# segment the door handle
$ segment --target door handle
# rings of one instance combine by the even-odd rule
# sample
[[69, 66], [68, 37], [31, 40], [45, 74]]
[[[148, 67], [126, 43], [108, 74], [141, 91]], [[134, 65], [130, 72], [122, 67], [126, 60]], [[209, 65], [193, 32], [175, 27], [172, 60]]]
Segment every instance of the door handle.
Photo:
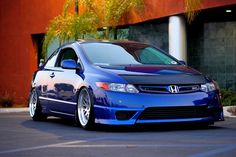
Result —
[[49, 76], [52, 78], [55, 77], [54, 71], [53, 73], [52, 72]]

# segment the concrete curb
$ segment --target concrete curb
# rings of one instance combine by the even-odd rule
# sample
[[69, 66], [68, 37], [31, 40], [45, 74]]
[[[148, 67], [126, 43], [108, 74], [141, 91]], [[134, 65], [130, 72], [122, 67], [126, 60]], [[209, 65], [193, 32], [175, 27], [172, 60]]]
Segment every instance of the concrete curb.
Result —
[[[0, 108], [0, 113], [15, 113], [24, 112], [28, 112], [29, 109], [27, 108]], [[231, 117], [236, 118], [236, 116], [232, 115], [231, 114], [231, 113], [227, 111], [228, 109], [229, 108], [233, 106], [225, 106], [227, 107], [223, 107], [224, 113], [224, 117]]]
[[24, 112], [28, 112], [28, 108], [0, 108], [0, 113], [13, 113]]
[[236, 116], [231, 114], [231, 113], [227, 111], [229, 108], [234, 107], [236, 108], [236, 106], [225, 106], [224, 108], [223, 106], [224, 113], [224, 117], [231, 117], [236, 118]]

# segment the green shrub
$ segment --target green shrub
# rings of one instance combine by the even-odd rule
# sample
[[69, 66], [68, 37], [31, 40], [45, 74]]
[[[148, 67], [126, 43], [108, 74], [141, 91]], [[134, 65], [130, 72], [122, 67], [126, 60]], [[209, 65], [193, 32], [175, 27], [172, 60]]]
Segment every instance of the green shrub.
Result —
[[236, 93], [233, 91], [229, 89], [221, 89], [221, 99], [223, 106], [236, 106]]
[[2, 107], [12, 107], [12, 106], [14, 102], [13, 98], [12, 98], [8, 92], [4, 92], [6, 93], [4, 95], [0, 97], [0, 103]]

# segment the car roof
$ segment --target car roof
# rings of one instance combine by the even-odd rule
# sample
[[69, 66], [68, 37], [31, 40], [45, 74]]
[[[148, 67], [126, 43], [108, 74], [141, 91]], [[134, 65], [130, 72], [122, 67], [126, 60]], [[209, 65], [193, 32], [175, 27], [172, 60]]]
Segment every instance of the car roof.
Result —
[[80, 44], [87, 43], [109, 43], [124, 44], [145, 44], [140, 42], [135, 41], [125, 40], [99, 40], [95, 39], [97, 40], [93, 39], [89, 40], [80, 39], [76, 41]]

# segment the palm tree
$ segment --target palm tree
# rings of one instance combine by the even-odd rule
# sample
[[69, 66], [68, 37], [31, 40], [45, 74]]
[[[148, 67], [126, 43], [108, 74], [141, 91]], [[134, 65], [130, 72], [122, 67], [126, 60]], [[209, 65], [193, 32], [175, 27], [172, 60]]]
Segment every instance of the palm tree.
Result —
[[89, 33], [94, 33], [97, 31], [98, 25], [98, 21], [97, 17], [94, 13], [90, 12], [86, 12], [82, 14], [79, 14], [78, 0], [74, 0], [75, 8], [75, 13], [71, 13], [67, 10], [71, 4], [72, 0], [67, 0], [64, 6], [63, 12], [52, 20], [51, 20], [49, 25], [47, 28], [43, 44], [43, 55], [44, 59], [46, 57], [46, 53], [49, 46], [51, 44], [56, 40], [58, 40], [59, 44], [60, 45], [68, 41], [75, 40], [79, 38], [83, 38], [84, 34]]
[[[63, 12], [52, 20], [47, 28], [45, 38], [43, 44], [43, 54], [44, 58], [49, 45], [56, 39], [58, 40], [60, 44], [67, 42], [65, 41], [75, 40], [79, 38], [84, 38], [84, 35], [89, 34], [95, 34], [95, 37], [99, 38], [96, 33], [97, 29], [105, 26], [109, 29], [106, 30], [106, 38], [109, 38], [109, 34], [112, 27], [115, 28], [122, 16], [132, 8], [143, 5], [143, 0], [119, 0], [121, 1], [113, 0], [99, 0], [99, 4], [97, 0], [80, 0], [80, 4], [84, 6], [86, 11], [82, 13], [79, 12], [79, 0], [66, 0], [64, 7]], [[67, 8], [74, 2], [75, 13], [70, 13]]]
[[[143, 0], [82, 0], [66, 0], [64, 7], [63, 12], [52, 20], [47, 28], [47, 30], [43, 44], [43, 53], [44, 57], [50, 44], [57, 39], [59, 42], [61, 44], [71, 40], [75, 40], [79, 38], [83, 38], [87, 34], [92, 34], [97, 38], [104, 38], [109, 39], [111, 31], [115, 30], [116, 33], [116, 28], [120, 20], [124, 15], [124, 14], [128, 12], [132, 9], [137, 9], [142, 10], [144, 4]], [[186, 16], [189, 23], [191, 23], [199, 11], [197, 10], [200, 8], [202, 0], [184, 0], [185, 4]], [[97, 29], [102, 27], [106, 28], [105, 36], [98, 36]], [[69, 6], [73, 4], [72, 2], [74, 2], [75, 13], [70, 13], [68, 10]], [[79, 5], [81, 5], [85, 8], [83, 12], [79, 12]]]
[[76, 14], [79, 14], [79, 0], [67, 0], [66, 1], [64, 5], [64, 9], [63, 12], [67, 12], [69, 7], [72, 3], [72, 1], [74, 1], [74, 10]]
[[121, 18], [128, 12], [132, 9], [138, 9], [142, 8], [143, 4], [144, 4], [143, 0], [81, 0], [82, 3], [88, 11], [95, 13], [98, 16], [99, 20], [99, 26], [102, 27], [106, 28], [106, 33], [105, 38], [108, 39], [109, 39], [109, 34], [110, 34], [112, 29], [115, 30], [116, 30], [116, 26], [117, 26]]

